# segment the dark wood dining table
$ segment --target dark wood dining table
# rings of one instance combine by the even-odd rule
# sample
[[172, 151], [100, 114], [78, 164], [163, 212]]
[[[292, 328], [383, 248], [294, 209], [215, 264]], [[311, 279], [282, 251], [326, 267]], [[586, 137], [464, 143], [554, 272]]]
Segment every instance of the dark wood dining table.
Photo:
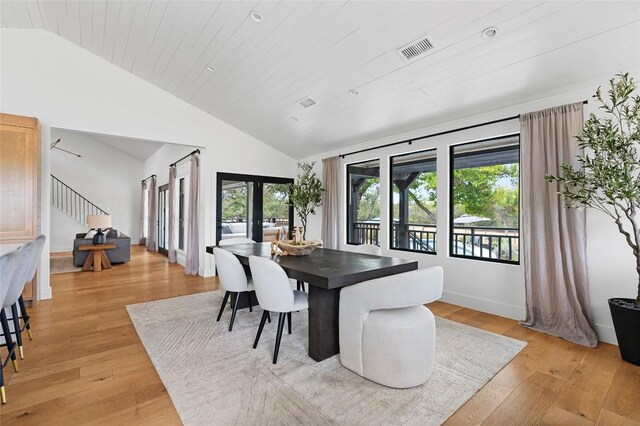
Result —
[[[309, 284], [308, 293], [309, 306], [308, 319], [309, 356], [316, 361], [321, 361], [339, 353], [339, 328], [338, 324], [340, 293], [340, 288], [368, 280], [415, 270], [418, 268], [418, 262], [402, 259], [320, 248], [315, 249], [311, 254], [304, 256], [287, 256], [271, 255], [270, 243], [226, 245], [222, 248], [234, 254], [248, 272], [249, 256], [257, 256], [272, 259], [282, 267], [289, 277]], [[213, 253], [213, 246], [206, 246], [207, 253]]]

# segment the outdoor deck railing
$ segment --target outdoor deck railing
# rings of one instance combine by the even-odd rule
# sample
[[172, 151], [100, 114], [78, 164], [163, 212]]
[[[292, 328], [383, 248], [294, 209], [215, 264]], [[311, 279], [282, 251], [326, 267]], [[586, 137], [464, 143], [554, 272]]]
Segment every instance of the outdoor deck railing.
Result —
[[[454, 255], [495, 259], [512, 262], [519, 262], [519, 230], [515, 228], [499, 228], [458, 226], [454, 227], [452, 251]], [[436, 251], [436, 226], [432, 224], [413, 224], [406, 224], [406, 234], [400, 231], [400, 225], [394, 223], [391, 248], [408, 249], [427, 253]], [[372, 244], [379, 245], [380, 225], [374, 222], [355, 222], [353, 228], [353, 237], [351, 242], [357, 244]]]
[[453, 234], [454, 239], [453, 254], [458, 255], [496, 259], [507, 261], [515, 262], [519, 261], [519, 230], [516, 228], [494, 228], [472, 227], [455, 227]]

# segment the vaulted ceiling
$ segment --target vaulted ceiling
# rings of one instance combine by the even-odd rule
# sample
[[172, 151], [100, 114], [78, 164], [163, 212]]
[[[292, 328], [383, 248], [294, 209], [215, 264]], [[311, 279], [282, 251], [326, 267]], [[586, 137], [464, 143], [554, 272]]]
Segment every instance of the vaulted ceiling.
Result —
[[[580, 88], [595, 81], [605, 82], [617, 71], [640, 68], [640, 2], [486, 1], [455, 2], [291, 1], [225, 2], [203, 1], [3, 1], [0, 6], [3, 28], [45, 28], [284, 152], [298, 157], [346, 146], [367, 140], [486, 112]], [[409, 63], [396, 50], [427, 35], [434, 48]], [[481, 37], [484, 28], [497, 27], [497, 35], [492, 38]], [[309, 96], [317, 103], [305, 109], [299, 102]], [[258, 23], [250, 16], [253, 10], [263, 18]]]

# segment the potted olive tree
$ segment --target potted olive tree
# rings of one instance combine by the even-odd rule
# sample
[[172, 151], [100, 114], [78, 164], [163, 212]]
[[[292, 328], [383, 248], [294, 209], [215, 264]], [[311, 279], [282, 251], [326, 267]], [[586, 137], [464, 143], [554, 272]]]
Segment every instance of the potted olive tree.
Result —
[[549, 180], [561, 183], [561, 194], [567, 207], [588, 207], [597, 209], [611, 218], [634, 254], [638, 281], [636, 298], [613, 298], [608, 300], [622, 358], [635, 365], [640, 365], [640, 96], [633, 94], [637, 86], [628, 73], [611, 78], [608, 94], [604, 99], [599, 87], [594, 96], [600, 103], [606, 114], [600, 118], [592, 113], [586, 121], [582, 131], [577, 138], [583, 151], [578, 157], [579, 169], [564, 163], [561, 176], [545, 176]]
[[298, 167], [302, 170], [302, 174], [298, 175], [296, 182], [292, 185], [291, 196], [291, 201], [301, 221], [303, 229], [303, 234], [302, 239], [306, 240], [307, 222], [308, 214], [315, 214], [315, 208], [322, 204], [322, 194], [324, 190], [321, 182], [313, 170], [315, 162], [307, 163], [298, 163]]

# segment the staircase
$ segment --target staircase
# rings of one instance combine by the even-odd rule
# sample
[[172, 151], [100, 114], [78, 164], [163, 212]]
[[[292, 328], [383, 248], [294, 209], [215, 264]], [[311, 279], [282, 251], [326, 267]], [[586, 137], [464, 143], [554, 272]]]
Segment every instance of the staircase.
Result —
[[108, 215], [108, 213], [84, 197], [53, 175], [51, 175], [51, 205], [74, 220], [78, 223], [84, 226], [88, 226], [86, 221], [87, 215]]

